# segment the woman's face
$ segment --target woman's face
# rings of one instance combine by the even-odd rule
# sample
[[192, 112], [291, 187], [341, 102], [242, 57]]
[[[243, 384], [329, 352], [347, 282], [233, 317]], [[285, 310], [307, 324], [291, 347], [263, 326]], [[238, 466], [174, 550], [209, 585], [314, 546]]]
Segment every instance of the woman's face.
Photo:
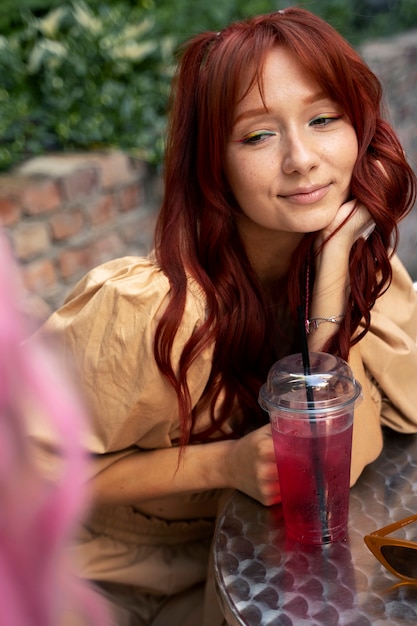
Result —
[[231, 189], [242, 211], [237, 224], [246, 235], [253, 230], [275, 233], [304, 233], [318, 231], [328, 226], [333, 220], [340, 206], [348, 199], [352, 173], [358, 154], [358, 146], [356, 134], [348, 118], [337, 103], [331, 100], [309, 76], [291, 53], [284, 48], [278, 47], [268, 52], [263, 76], [264, 102], [256, 84], [237, 105], [232, 132], [226, 148], [225, 171]]

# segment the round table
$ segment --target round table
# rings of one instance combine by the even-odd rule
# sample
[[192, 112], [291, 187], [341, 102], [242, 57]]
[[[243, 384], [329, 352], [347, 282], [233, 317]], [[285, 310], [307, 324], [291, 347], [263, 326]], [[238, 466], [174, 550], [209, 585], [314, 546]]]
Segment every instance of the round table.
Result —
[[[347, 541], [316, 547], [302, 545], [286, 538], [281, 506], [265, 507], [242, 493], [235, 492], [225, 506], [218, 520], [213, 546], [214, 568], [218, 596], [228, 625], [237, 626], [403, 626], [417, 623], [417, 585], [403, 584], [386, 570], [373, 556], [364, 543], [363, 536], [390, 523], [417, 512], [417, 435], [403, 435], [387, 430], [384, 434], [385, 442], [383, 451], [379, 458], [365, 469], [350, 495], [349, 529]], [[417, 540], [417, 524], [412, 524], [400, 536]]]

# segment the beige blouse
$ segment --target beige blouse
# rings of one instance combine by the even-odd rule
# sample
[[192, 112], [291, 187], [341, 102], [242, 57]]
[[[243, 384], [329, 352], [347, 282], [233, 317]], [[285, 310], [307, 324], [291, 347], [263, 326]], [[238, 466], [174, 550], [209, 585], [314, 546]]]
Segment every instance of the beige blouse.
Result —
[[[95, 471], [100, 471], [118, 459], [136, 450], [169, 447], [179, 434], [177, 403], [173, 389], [159, 371], [153, 355], [153, 340], [156, 326], [168, 302], [170, 289], [168, 279], [150, 258], [127, 257], [108, 262], [92, 270], [74, 289], [62, 307], [47, 320], [40, 332], [59, 341], [63, 352], [63, 359], [69, 369], [75, 365], [92, 419], [92, 428], [87, 440], [87, 448], [98, 457], [98, 464], [94, 464]], [[382, 397], [381, 423], [401, 432], [417, 432], [417, 297], [410, 278], [398, 259], [393, 257], [394, 278], [390, 288], [378, 301], [372, 313], [371, 330], [360, 343], [362, 357], [371, 381]], [[190, 278], [184, 316], [174, 342], [173, 361], [177, 362], [186, 341], [203, 321], [205, 314], [205, 297], [199, 285]], [[197, 405], [205, 388], [210, 373], [212, 348], [207, 348], [192, 365], [189, 371], [188, 382], [193, 406]], [[201, 410], [197, 424], [198, 430], [206, 425], [208, 416]]]

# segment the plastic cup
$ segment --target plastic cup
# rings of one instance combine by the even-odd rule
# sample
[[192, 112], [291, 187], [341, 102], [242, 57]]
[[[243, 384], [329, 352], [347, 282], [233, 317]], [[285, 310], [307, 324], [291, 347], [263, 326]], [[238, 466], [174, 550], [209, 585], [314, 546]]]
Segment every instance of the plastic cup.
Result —
[[305, 375], [302, 354], [294, 354], [284, 358], [273, 365], [269, 372], [266, 383], [260, 388], [259, 403], [269, 414], [279, 477], [285, 527], [288, 536], [302, 543], [313, 545], [346, 539], [349, 501], [352, 432], [354, 407], [361, 398], [361, 386], [355, 379], [349, 365], [343, 360], [327, 353], [311, 353], [309, 373]]

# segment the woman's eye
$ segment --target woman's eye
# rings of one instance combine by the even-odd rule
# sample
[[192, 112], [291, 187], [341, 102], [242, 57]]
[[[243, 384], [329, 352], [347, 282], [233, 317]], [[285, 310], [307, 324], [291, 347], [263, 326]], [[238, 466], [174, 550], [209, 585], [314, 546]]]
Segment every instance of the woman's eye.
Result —
[[342, 115], [320, 115], [312, 120], [310, 123], [311, 126], [325, 126], [334, 121], [341, 119]]
[[243, 144], [246, 145], [255, 145], [260, 143], [264, 141], [267, 137], [275, 135], [273, 134], [275, 133], [268, 131], [258, 131], [251, 133], [239, 141]]

